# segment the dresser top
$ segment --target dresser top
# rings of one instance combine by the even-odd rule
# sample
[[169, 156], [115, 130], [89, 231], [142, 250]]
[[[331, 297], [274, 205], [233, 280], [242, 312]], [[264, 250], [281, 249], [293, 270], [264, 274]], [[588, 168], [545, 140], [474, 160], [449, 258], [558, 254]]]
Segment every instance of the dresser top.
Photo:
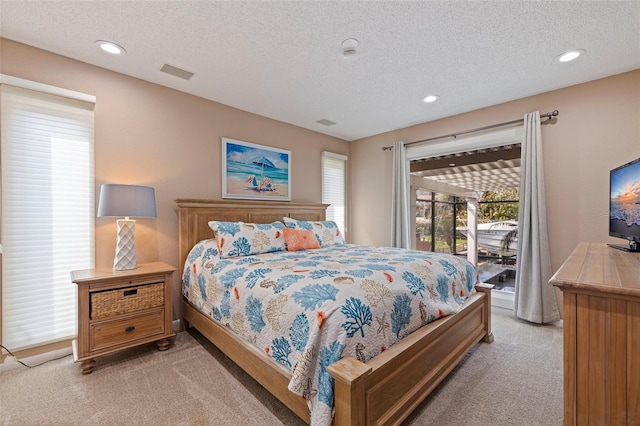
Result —
[[627, 252], [613, 248], [601, 243], [583, 243], [578, 244], [572, 253], [551, 279], [549, 283], [565, 291], [589, 291], [640, 297], [640, 253]]
[[153, 263], [139, 264], [136, 269], [120, 271], [115, 271], [111, 269], [98, 269], [76, 270], [71, 272], [71, 281], [78, 284], [88, 281], [93, 281], [93, 282], [105, 279], [110, 279], [122, 277], [133, 278], [144, 275], [172, 272], [176, 270], [174, 267], [162, 262], [155, 262]]

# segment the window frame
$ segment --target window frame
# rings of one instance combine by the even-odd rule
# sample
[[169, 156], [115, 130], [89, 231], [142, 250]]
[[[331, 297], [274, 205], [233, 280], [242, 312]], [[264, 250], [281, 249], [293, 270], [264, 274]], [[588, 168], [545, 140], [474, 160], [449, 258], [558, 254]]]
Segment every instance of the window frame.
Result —
[[[327, 151], [323, 151], [321, 159], [322, 179], [322, 203], [331, 205], [327, 209], [327, 220], [333, 220], [337, 223], [339, 228], [346, 240], [348, 240], [348, 204], [347, 177], [348, 156]], [[332, 199], [338, 194], [329, 194], [332, 196], [328, 196], [327, 189], [328, 170], [330, 162], [342, 162], [342, 207], [343, 211], [341, 220], [336, 220], [335, 215], [332, 210], [333, 203]]]

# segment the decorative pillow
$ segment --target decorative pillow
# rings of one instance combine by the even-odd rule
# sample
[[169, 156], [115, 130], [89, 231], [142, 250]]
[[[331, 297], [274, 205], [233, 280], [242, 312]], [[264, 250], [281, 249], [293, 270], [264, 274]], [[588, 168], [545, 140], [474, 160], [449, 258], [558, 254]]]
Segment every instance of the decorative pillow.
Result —
[[286, 250], [284, 235], [283, 233], [284, 225], [279, 222], [274, 222], [270, 224], [263, 224], [236, 222], [211, 221], [207, 223], [215, 233], [220, 257], [224, 258], [253, 255], [263, 253], [282, 251]]
[[336, 245], [342, 245], [346, 243], [337, 225], [334, 221], [301, 221], [284, 216], [283, 220], [287, 228], [309, 230], [313, 231], [321, 247], [326, 247]]
[[319, 249], [320, 245], [314, 233], [310, 230], [285, 228], [283, 231], [286, 243], [287, 250], [291, 252], [295, 251], [313, 249]]

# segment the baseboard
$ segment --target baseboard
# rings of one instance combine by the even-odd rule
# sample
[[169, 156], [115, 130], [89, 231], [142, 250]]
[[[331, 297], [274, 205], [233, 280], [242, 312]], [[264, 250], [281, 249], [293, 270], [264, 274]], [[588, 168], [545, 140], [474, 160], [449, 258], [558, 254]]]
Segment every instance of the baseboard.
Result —
[[[72, 348], [70, 344], [68, 348], [67, 347], [51, 351], [40, 354], [27, 357], [19, 358], [21, 362], [30, 366], [34, 367], [42, 363], [55, 359], [71, 355], [72, 353]], [[0, 373], [17, 368], [27, 368], [10, 355], [8, 355], [0, 365]]]
[[[72, 347], [70, 346], [67, 348], [63, 348], [28, 357], [20, 358], [20, 361], [30, 366], [34, 366], [50, 360], [70, 355], [72, 354]], [[0, 373], [17, 368], [27, 368], [14, 359], [11, 355], [7, 355], [2, 363], [0, 361]], [[172, 329], [175, 334], [181, 331], [181, 320], [177, 319], [177, 320], [172, 321]]]

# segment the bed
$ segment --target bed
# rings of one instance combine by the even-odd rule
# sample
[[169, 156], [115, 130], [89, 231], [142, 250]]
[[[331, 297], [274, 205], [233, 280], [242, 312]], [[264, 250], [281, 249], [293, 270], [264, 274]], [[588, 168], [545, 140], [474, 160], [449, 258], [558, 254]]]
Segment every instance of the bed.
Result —
[[[327, 367], [326, 371], [333, 379], [334, 425], [373, 424], [397, 424], [404, 420], [459, 362], [470, 349], [480, 341], [491, 342], [493, 338], [490, 325], [490, 286], [476, 285], [457, 312], [428, 323], [366, 362], [359, 361], [356, 356], [345, 356]], [[282, 221], [284, 217], [305, 221], [321, 221], [325, 219], [326, 205], [321, 204], [219, 200], [178, 199], [176, 203], [179, 210], [179, 253], [181, 265], [185, 265], [186, 260], [194, 246], [213, 237], [209, 222], [218, 221], [266, 224]], [[303, 420], [310, 423], [309, 409], [306, 399], [288, 389], [293, 375], [277, 364], [254, 344], [250, 344], [229, 329], [228, 324], [222, 326], [201, 310], [202, 306], [183, 297], [181, 304], [181, 316], [186, 327], [194, 327]]]

